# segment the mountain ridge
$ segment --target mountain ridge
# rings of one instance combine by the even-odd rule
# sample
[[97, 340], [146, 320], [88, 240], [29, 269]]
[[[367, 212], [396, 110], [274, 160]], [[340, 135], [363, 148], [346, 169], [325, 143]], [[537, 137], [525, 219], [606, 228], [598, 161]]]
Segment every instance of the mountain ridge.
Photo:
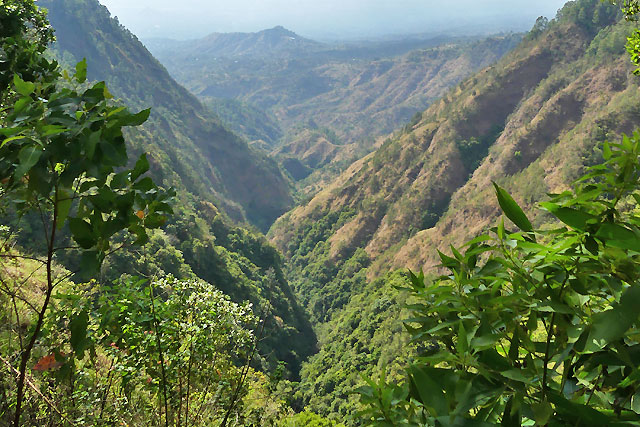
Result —
[[201, 38], [182, 41], [168, 39], [147, 39], [143, 42], [152, 51], [158, 54], [162, 54], [178, 49], [186, 52], [192, 60], [197, 61], [199, 57], [206, 56], [229, 58], [234, 58], [246, 56], [259, 57], [268, 57], [273, 55], [286, 56], [296, 53], [304, 52], [309, 53], [322, 47], [323, 44], [303, 37], [281, 26], [274, 27], [257, 32], [213, 33]]

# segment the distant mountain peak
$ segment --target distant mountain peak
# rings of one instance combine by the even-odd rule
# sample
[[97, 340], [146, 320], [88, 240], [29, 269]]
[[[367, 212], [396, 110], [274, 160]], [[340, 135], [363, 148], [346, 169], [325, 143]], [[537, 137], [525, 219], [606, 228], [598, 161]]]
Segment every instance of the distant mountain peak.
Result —
[[270, 29], [264, 30], [265, 31], [272, 31], [283, 32], [292, 34], [296, 34], [291, 31], [287, 29], [281, 25], [278, 25], [274, 27]]

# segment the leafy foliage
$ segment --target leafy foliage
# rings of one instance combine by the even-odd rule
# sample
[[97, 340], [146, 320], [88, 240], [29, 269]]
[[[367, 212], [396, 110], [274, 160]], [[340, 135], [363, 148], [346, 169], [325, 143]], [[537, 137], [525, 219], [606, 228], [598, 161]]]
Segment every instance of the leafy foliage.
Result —
[[[66, 402], [65, 409], [73, 421], [93, 425], [110, 425], [117, 422], [138, 423], [153, 419], [157, 425], [166, 416], [171, 425], [210, 425], [221, 420], [230, 406], [234, 390], [241, 381], [242, 371], [238, 363], [246, 364], [256, 340], [251, 330], [256, 328], [257, 321], [247, 304], [238, 305], [212, 286], [199, 280], [178, 280], [170, 277], [152, 281], [129, 278], [104, 286], [89, 284], [73, 293], [56, 294], [56, 309], [51, 312], [45, 325], [46, 341], [40, 351], [55, 357], [58, 363], [40, 368], [39, 380], [53, 380], [55, 386], [49, 390], [59, 402]], [[166, 390], [168, 397], [168, 416], [162, 412], [162, 406], [154, 405]], [[242, 406], [235, 408], [234, 414], [241, 412]], [[241, 392], [246, 393], [246, 383]]]
[[411, 275], [411, 292], [417, 303], [412, 305], [413, 316], [405, 322], [414, 342], [430, 342], [431, 348], [408, 366], [408, 380], [401, 387], [386, 383], [384, 378], [362, 389], [363, 400], [371, 406], [364, 412], [372, 424], [407, 425], [451, 425], [472, 420], [478, 425], [535, 423], [541, 425], [591, 424], [610, 425], [638, 425], [640, 386], [637, 377], [640, 319], [634, 303], [640, 297], [638, 259], [638, 204], [640, 185], [640, 132], [631, 138], [624, 136], [621, 143], [604, 145], [606, 163], [594, 167], [578, 181], [574, 191], [557, 195], [541, 205], [563, 224], [560, 228], [534, 230], [522, 210], [502, 188], [495, 186], [502, 211], [521, 231], [509, 232], [504, 223], [467, 243], [464, 253], [452, 248], [453, 256], [440, 254], [442, 265], [449, 273], [428, 284], [422, 275]]
[[[15, 91], [21, 95], [6, 118], [0, 150], [0, 180], [5, 180], [4, 197], [11, 197], [20, 214], [35, 208], [51, 213], [51, 228], [62, 229], [67, 222], [74, 240], [82, 251], [81, 268], [87, 276], [96, 272], [110, 248], [109, 240], [120, 230], [127, 229], [135, 235], [137, 244], [146, 243], [148, 237], [145, 230], [162, 226], [172, 208], [166, 203], [172, 194], [159, 192], [151, 178], [141, 176], [150, 169], [146, 156], [142, 156], [131, 170], [115, 171], [127, 165], [127, 154], [122, 131], [123, 126], [138, 126], [148, 118], [149, 110], [132, 115], [123, 107], [109, 104], [111, 96], [103, 83], [98, 83], [86, 89], [56, 89], [54, 83], [39, 86], [35, 83], [23, 81], [17, 74], [14, 80]], [[66, 81], [70, 85], [82, 85], [86, 80], [86, 63], [80, 62], [73, 78]], [[53, 238], [48, 242], [51, 250], [58, 249], [52, 246]]]
[[45, 12], [37, 8], [33, 1], [11, 0], [4, 0], [0, 11], [0, 53], [0, 100], [4, 104], [6, 96], [14, 78], [15, 73], [19, 73], [22, 79], [29, 81], [41, 80], [46, 76], [50, 76], [55, 69], [55, 65], [46, 60], [42, 55], [49, 45], [54, 39], [53, 30], [47, 21]]

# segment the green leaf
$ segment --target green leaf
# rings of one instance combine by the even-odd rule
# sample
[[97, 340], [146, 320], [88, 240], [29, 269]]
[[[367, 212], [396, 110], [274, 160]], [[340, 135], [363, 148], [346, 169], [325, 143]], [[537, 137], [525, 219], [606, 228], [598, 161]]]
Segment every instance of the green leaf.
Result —
[[66, 132], [68, 129], [62, 126], [56, 125], [48, 125], [43, 127], [42, 132], [42, 136], [50, 136], [55, 135]]
[[640, 314], [638, 310], [638, 301], [640, 301], [640, 286], [632, 286], [625, 291], [620, 300], [620, 303], [614, 305], [612, 309], [593, 315], [593, 324], [586, 343], [585, 352], [595, 352], [600, 350], [606, 345], [623, 337], [628, 330], [637, 322]]
[[562, 222], [574, 229], [583, 231], [586, 229], [589, 222], [594, 222], [598, 221], [598, 217], [594, 215], [574, 209], [560, 206], [553, 203], [546, 202], [540, 204], [541, 207], [551, 213]]
[[585, 425], [594, 426], [603, 426], [610, 425], [608, 417], [600, 412], [588, 406], [569, 401], [557, 392], [549, 391], [549, 398], [550, 402], [556, 405], [556, 412], [565, 416], [569, 419], [574, 421], [581, 420]]
[[505, 407], [502, 418], [501, 426], [510, 427], [521, 427], [521, 416], [518, 410], [514, 406], [514, 396], [511, 396], [508, 401]]
[[19, 136], [15, 136], [8, 138], [7, 138], [0, 144], [0, 148], [4, 147], [4, 146], [10, 142], [14, 142], [13, 141], [25, 139], [26, 137], [22, 135], [17, 135]]
[[83, 58], [83, 60], [77, 63], [75, 69], [75, 76], [76, 80], [80, 83], [84, 83], [86, 81], [87, 75], [87, 63], [86, 58]]
[[99, 129], [98, 131], [92, 132], [89, 137], [84, 140], [83, 144], [86, 155], [88, 159], [92, 160], [95, 154], [95, 151], [99, 141], [100, 141], [102, 133]]
[[43, 149], [39, 146], [33, 145], [27, 145], [21, 149], [18, 155], [19, 164], [15, 171], [14, 175], [14, 179], [17, 180], [21, 178], [31, 170], [38, 162], [43, 153]]
[[635, 413], [640, 414], [640, 391], [638, 391], [632, 398], [631, 405], [632, 409]]
[[24, 111], [33, 101], [31, 97], [30, 96], [26, 96], [21, 98], [14, 104], [14, 114], [18, 114]]
[[609, 160], [611, 158], [612, 154], [611, 147], [610, 149], [610, 145], [606, 140], [603, 145], [603, 157], [605, 160]]
[[56, 208], [57, 210], [57, 228], [62, 229], [68, 216], [72, 203], [72, 192], [66, 189], [61, 188], [58, 192], [58, 200]]
[[86, 280], [92, 277], [100, 268], [102, 261], [102, 257], [98, 251], [92, 250], [94, 251], [84, 251], [81, 256], [80, 263], [80, 270], [79, 274], [82, 279]]
[[529, 220], [520, 207], [508, 193], [494, 182], [493, 184], [495, 188], [497, 198], [500, 206], [505, 215], [521, 230], [527, 232], [533, 231], [533, 228]]
[[143, 153], [140, 157], [136, 163], [134, 168], [131, 172], [131, 181], [133, 182], [137, 180], [140, 176], [149, 170], [149, 164], [146, 153]]
[[448, 403], [442, 387], [439, 382], [434, 380], [428, 373], [434, 368], [420, 368], [413, 366], [409, 369], [412, 386], [417, 393], [415, 398], [433, 411], [435, 415], [448, 415]]
[[83, 220], [78, 218], [69, 218], [69, 227], [74, 239], [81, 247], [85, 249], [89, 249], [96, 245], [97, 240], [93, 232], [93, 230], [90, 224]]
[[147, 228], [153, 229], [162, 227], [166, 222], [167, 218], [164, 216], [156, 214], [151, 214], [144, 218], [144, 226]]
[[467, 352], [469, 343], [468, 335], [463, 323], [462, 320], [459, 324], [458, 336], [457, 345], [458, 354], [463, 355]]
[[619, 225], [610, 223], [603, 223], [596, 233], [595, 236], [601, 239], [607, 243], [607, 245], [622, 249], [631, 250], [638, 252], [640, 252], [640, 236], [637, 236], [633, 231]]
[[89, 321], [88, 315], [86, 311], [83, 311], [72, 318], [69, 324], [71, 334], [70, 341], [71, 346], [78, 358], [82, 359], [84, 355], [84, 351], [86, 347], [87, 339], [86, 335], [87, 333], [88, 319]]
[[532, 404], [532, 408], [534, 413], [534, 418], [537, 425], [546, 425], [553, 415], [554, 411], [550, 403], [546, 401], [541, 402]]
[[16, 90], [20, 95], [25, 96], [29, 96], [34, 92], [35, 88], [35, 84], [31, 82], [26, 82], [23, 80], [16, 74], [13, 81]]
[[7, 137], [13, 136], [14, 135], [28, 128], [24, 127], [12, 127], [10, 128], [0, 128], [0, 135]]
[[139, 113], [133, 115], [129, 114], [124, 118], [120, 119], [120, 126], [138, 126], [146, 122], [149, 117], [151, 109], [141, 110]]
[[155, 185], [150, 177], [145, 177], [139, 181], [134, 184], [133, 187], [134, 189], [145, 192], [148, 191], [152, 190], [155, 186]]

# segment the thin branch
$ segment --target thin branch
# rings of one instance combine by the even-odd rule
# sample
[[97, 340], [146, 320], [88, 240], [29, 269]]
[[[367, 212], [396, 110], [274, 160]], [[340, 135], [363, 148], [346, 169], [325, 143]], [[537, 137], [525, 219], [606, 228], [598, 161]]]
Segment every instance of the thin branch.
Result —
[[0, 254], [0, 258], [15, 259], [24, 259], [31, 260], [39, 262], [44, 265], [46, 265], [46, 261], [36, 257], [21, 255], [4, 254]]

